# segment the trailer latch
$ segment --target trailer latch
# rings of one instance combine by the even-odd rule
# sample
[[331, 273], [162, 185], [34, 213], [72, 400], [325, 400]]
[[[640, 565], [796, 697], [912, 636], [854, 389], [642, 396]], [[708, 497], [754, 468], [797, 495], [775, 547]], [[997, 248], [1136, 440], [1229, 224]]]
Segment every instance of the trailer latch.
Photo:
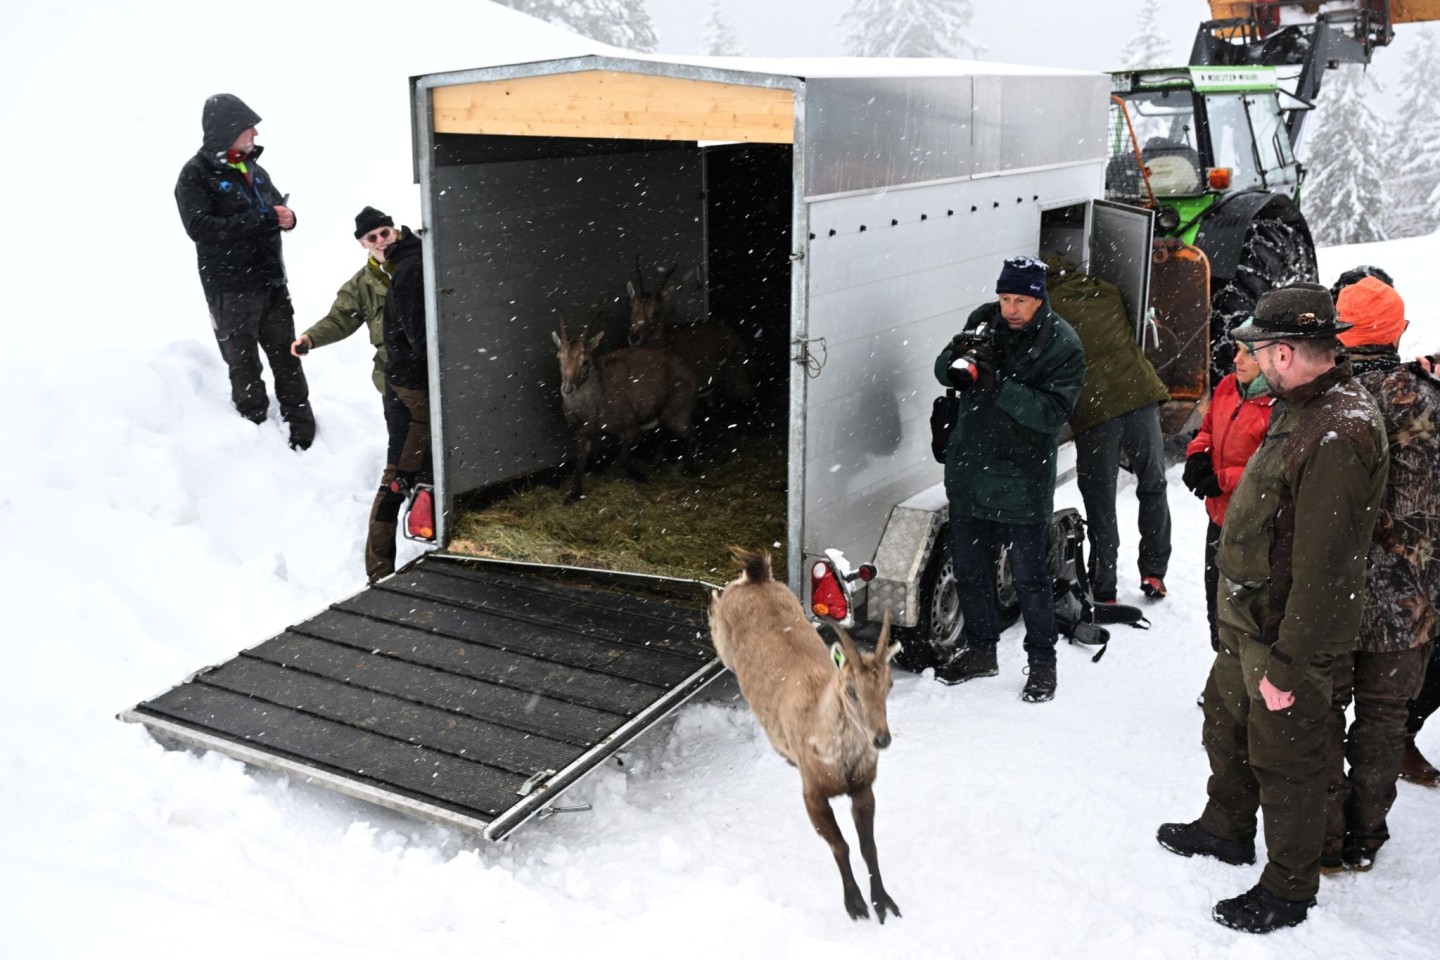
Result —
[[546, 769], [537, 772], [525, 780], [517, 791], [517, 794], [521, 796], [527, 796], [543, 785], [551, 777], [557, 772], [553, 769]]

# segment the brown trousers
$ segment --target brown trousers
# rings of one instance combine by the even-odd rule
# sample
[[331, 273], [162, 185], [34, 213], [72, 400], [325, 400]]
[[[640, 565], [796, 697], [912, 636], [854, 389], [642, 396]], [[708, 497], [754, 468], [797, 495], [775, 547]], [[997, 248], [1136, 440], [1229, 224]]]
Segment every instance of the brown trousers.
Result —
[[1292, 901], [1312, 898], [1319, 888], [1319, 864], [1325, 833], [1326, 778], [1325, 747], [1335, 654], [1319, 653], [1308, 665], [1291, 707], [1270, 712], [1258, 690], [1272, 648], [1239, 634], [1221, 622], [1220, 647], [1205, 687], [1203, 740], [1211, 764], [1207, 804], [1199, 823], [1213, 834], [1232, 841], [1255, 838], [1257, 812], [1263, 814], [1268, 859], [1259, 882], [1272, 893]]
[[[1389, 839], [1386, 817], [1396, 798], [1396, 783], [1407, 737], [1407, 703], [1420, 692], [1433, 646], [1428, 643], [1405, 651], [1378, 653], [1360, 651], [1336, 661], [1327, 736], [1327, 766], [1329, 785], [1326, 815], [1325, 853], [1338, 854], [1347, 848], [1358, 848], [1372, 854]], [[1346, 732], [1346, 710], [1353, 698], [1355, 719]]]
[[396, 386], [387, 382], [383, 400], [388, 435], [387, 460], [371, 510], [365, 553], [366, 577], [371, 584], [394, 572], [398, 515], [406, 496], [405, 492], [391, 489], [392, 480], [402, 480], [406, 490], [415, 483], [433, 483], [428, 391]]

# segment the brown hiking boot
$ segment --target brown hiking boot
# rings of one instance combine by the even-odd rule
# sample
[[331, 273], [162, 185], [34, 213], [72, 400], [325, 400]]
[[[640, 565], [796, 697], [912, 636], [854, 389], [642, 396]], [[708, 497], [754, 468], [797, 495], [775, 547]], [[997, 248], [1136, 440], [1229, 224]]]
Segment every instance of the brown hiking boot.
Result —
[[1414, 736], [1410, 735], [1406, 741], [1399, 777], [1410, 782], [1431, 787], [1440, 786], [1440, 770], [1431, 765], [1416, 746]]

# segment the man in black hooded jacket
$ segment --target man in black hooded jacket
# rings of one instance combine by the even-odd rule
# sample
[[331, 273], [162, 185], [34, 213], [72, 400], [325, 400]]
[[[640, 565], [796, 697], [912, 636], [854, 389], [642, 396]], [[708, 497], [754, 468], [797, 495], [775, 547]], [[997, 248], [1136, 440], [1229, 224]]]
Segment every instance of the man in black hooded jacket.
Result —
[[259, 116], [233, 94], [216, 94], [207, 100], [202, 111], [203, 145], [181, 170], [174, 193], [184, 229], [196, 245], [198, 268], [220, 352], [228, 367], [233, 405], [246, 418], [259, 424], [267, 418], [268, 400], [258, 351], [263, 348], [269, 361], [282, 414], [289, 427], [291, 448], [308, 449], [314, 438], [315, 424], [301, 362], [289, 352], [294, 335], [294, 313], [287, 286], [281, 247], [281, 232], [295, 227], [295, 216], [267, 173], [257, 162], [263, 148], [254, 143]]

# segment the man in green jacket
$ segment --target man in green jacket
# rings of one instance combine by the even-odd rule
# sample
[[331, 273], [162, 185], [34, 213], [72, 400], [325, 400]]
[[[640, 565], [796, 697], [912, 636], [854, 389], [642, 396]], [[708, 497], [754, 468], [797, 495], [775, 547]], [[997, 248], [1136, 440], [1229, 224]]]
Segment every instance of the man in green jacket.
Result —
[[1211, 765], [1206, 808], [1197, 822], [1162, 824], [1156, 839], [1181, 856], [1206, 855], [1235, 865], [1255, 862], [1256, 812], [1263, 813], [1268, 861], [1256, 887], [1214, 905], [1214, 920], [1238, 930], [1261, 933], [1303, 922], [1318, 890], [1327, 798], [1326, 736], [1336, 662], [1353, 651], [1365, 603], [1366, 560], [1387, 478], [1389, 457], [1384, 421], [1369, 393], [1354, 378], [1349, 360], [1337, 361], [1337, 334], [1352, 325], [1339, 322], [1328, 291], [1318, 284], [1298, 283], [1262, 294], [1253, 317], [1232, 331], [1234, 338], [1254, 342], [1252, 353], [1280, 403], [1229, 504], [1216, 560], [1221, 576], [1217, 608], [1221, 643], [1204, 691], [1203, 740]]
[[1138, 547], [1139, 590], [1154, 601], [1168, 594], [1164, 581], [1171, 552], [1171, 518], [1169, 510], [1159, 406], [1169, 394], [1137, 340], [1118, 286], [1083, 273], [1063, 257], [1048, 256], [1050, 303], [1064, 314], [1081, 339], [1086, 358], [1086, 378], [1069, 423], [1075, 439], [1077, 483], [1085, 505], [1090, 551], [1088, 562], [1089, 583], [1096, 601], [1113, 602], [1117, 596], [1117, 561], [1121, 537], [1116, 512], [1117, 481], [1123, 453], [1134, 476], [1140, 537]]
[[290, 354], [299, 357], [313, 348], [339, 342], [365, 325], [375, 352], [372, 380], [377, 390], [384, 393], [384, 372], [385, 352], [383, 332], [383, 306], [391, 275], [385, 261], [385, 250], [397, 237], [393, 219], [374, 207], [366, 206], [355, 218], [355, 237], [368, 255], [366, 264], [340, 288], [328, 313], [291, 343]]
[[978, 307], [935, 361], [935, 375], [942, 384], [960, 390], [958, 415], [947, 446], [945, 481], [949, 503], [951, 548], [964, 624], [964, 644], [950, 660], [936, 669], [936, 678], [948, 685], [997, 674], [998, 622], [994, 571], [999, 549], [1006, 544], [1025, 625], [1029, 675], [1021, 697], [1030, 703], [1052, 700], [1056, 686], [1054, 592], [1047, 561], [1046, 540], [1056, 480], [1057, 434], [1070, 416], [1084, 380], [1085, 355], [1076, 332], [1048, 306], [1045, 264], [1032, 256], [1005, 260], [996, 288], [999, 301]]

